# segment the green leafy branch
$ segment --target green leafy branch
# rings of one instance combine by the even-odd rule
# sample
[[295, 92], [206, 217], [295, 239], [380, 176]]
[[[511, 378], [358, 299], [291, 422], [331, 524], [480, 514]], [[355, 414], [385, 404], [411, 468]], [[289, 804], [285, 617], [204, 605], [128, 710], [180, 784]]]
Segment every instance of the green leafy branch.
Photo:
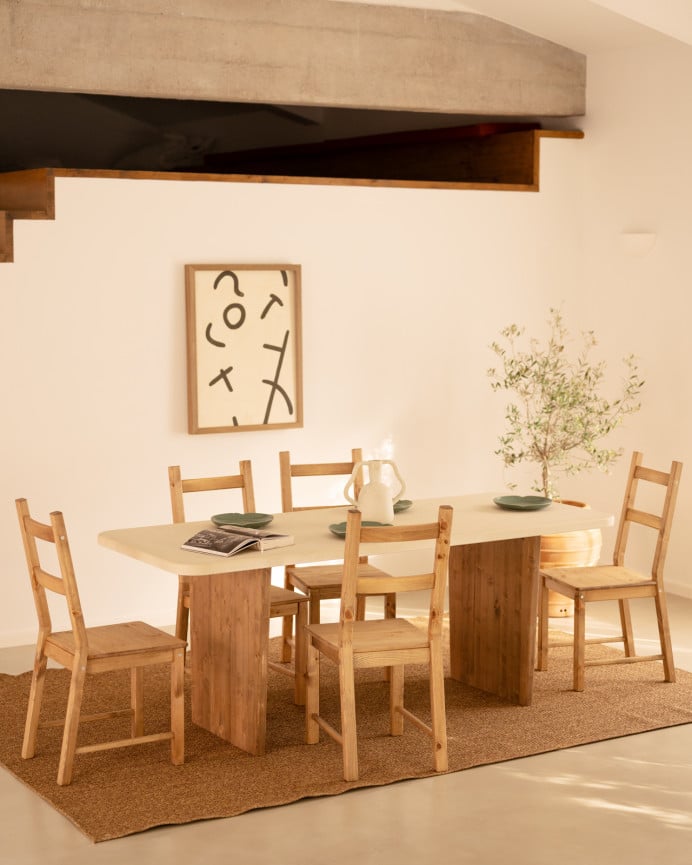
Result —
[[540, 467], [540, 478], [535, 480], [532, 489], [548, 497], [556, 496], [555, 474], [573, 475], [585, 469], [596, 467], [605, 472], [623, 451], [601, 446], [601, 441], [621, 423], [625, 416], [641, 409], [640, 395], [645, 383], [640, 376], [636, 359], [633, 355], [624, 358], [625, 372], [619, 397], [611, 400], [601, 394], [606, 368], [604, 361], [591, 361], [591, 353], [597, 343], [593, 331], [582, 333], [583, 343], [575, 358], [570, 358], [565, 350], [568, 336], [560, 310], [551, 307], [549, 321], [550, 330], [548, 341], [544, 346], [535, 338], [528, 340], [528, 349], [519, 346], [525, 330], [513, 324], [500, 331], [504, 342], [493, 342], [490, 347], [500, 360], [501, 367], [488, 369], [492, 389], [514, 392], [516, 401], [506, 405], [507, 432], [499, 438], [500, 446], [495, 452], [508, 468], [529, 460]]

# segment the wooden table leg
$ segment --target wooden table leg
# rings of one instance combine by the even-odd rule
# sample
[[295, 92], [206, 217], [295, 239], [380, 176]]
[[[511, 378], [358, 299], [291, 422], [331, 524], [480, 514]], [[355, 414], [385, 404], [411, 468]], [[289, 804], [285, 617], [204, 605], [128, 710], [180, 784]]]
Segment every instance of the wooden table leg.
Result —
[[253, 755], [264, 754], [266, 723], [270, 569], [256, 570], [191, 578], [191, 629], [192, 721]]
[[531, 704], [535, 657], [540, 537], [525, 538], [452, 547], [449, 568], [451, 675], [454, 679], [522, 705]]

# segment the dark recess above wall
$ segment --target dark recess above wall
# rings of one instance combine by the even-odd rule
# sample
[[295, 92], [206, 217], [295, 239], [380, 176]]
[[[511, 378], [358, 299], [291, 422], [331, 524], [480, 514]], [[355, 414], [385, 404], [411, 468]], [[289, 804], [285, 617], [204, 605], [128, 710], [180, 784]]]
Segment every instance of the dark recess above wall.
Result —
[[294, 176], [446, 181], [527, 182], [526, 156], [516, 155], [499, 171], [503, 152], [514, 149], [506, 135], [518, 130], [565, 126], [550, 118], [488, 118], [428, 113], [213, 102], [32, 91], [0, 90], [0, 172], [40, 167], [111, 170], [242, 173]]

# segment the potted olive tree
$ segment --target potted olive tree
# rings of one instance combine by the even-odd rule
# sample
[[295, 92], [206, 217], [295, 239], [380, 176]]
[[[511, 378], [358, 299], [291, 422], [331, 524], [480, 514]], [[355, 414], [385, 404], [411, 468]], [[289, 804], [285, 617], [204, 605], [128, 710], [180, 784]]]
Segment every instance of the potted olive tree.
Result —
[[[635, 356], [624, 357], [624, 374], [614, 397], [605, 395], [606, 363], [592, 359], [592, 352], [597, 343], [593, 331], [583, 332], [575, 349], [564, 324], [560, 309], [550, 308], [547, 341], [524, 337], [524, 329], [512, 324], [501, 331], [502, 340], [491, 343], [491, 348], [499, 360], [499, 366], [488, 369], [492, 390], [511, 393], [514, 399], [506, 405], [506, 431], [499, 439], [500, 447], [495, 451], [509, 468], [525, 463], [533, 464], [537, 470], [530, 488], [548, 498], [558, 499], [558, 478], [595, 468], [606, 472], [621, 455], [623, 450], [607, 447], [604, 440], [627, 416], [641, 408], [640, 395], [644, 386]], [[596, 564], [600, 554], [600, 529], [582, 533], [569, 533], [542, 539], [541, 566], [566, 566]], [[551, 615], [570, 615], [570, 609], [556, 609], [551, 598]], [[587, 506], [583, 503], [559, 499], [565, 503]]]

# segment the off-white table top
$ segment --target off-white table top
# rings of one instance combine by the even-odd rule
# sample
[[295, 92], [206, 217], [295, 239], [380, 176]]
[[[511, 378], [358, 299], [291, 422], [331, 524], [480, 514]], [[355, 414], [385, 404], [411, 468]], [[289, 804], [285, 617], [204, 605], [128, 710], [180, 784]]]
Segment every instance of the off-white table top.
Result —
[[[170, 572], [186, 576], [205, 575], [268, 568], [290, 564], [338, 560], [343, 558], [344, 540], [333, 535], [328, 528], [330, 524], [345, 521], [348, 507], [309, 510], [275, 515], [270, 527], [275, 531], [294, 535], [296, 544], [262, 553], [251, 551], [228, 557], [182, 550], [181, 545], [199, 529], [214, 527], [209, 521], [127, 528], [105, 531], [98, 535], [98, 542], [107, 548]], [[498, 493], [489, 492], [459, 496], [447, 496], [415, 501], [410, 509], [395, 515], [394, 522], [400, 525], [430, 522], [436, 520], [439, 505], [448, 504], [454, 508], [451, 542], [453, 546], [505, 540], [611, 526], [613, 515], [591, 509], [553, 503], [545, 509], [534, 511], [507, 511], [496, 506], [492, 500]], [[362, 547], [363, 554], [370, 555], [397, 553], [397, 544], [369, 544]], [[417, 542], [423, 549], [431, 542]], [[405, 549], [412, 549], [410, 541]]]

